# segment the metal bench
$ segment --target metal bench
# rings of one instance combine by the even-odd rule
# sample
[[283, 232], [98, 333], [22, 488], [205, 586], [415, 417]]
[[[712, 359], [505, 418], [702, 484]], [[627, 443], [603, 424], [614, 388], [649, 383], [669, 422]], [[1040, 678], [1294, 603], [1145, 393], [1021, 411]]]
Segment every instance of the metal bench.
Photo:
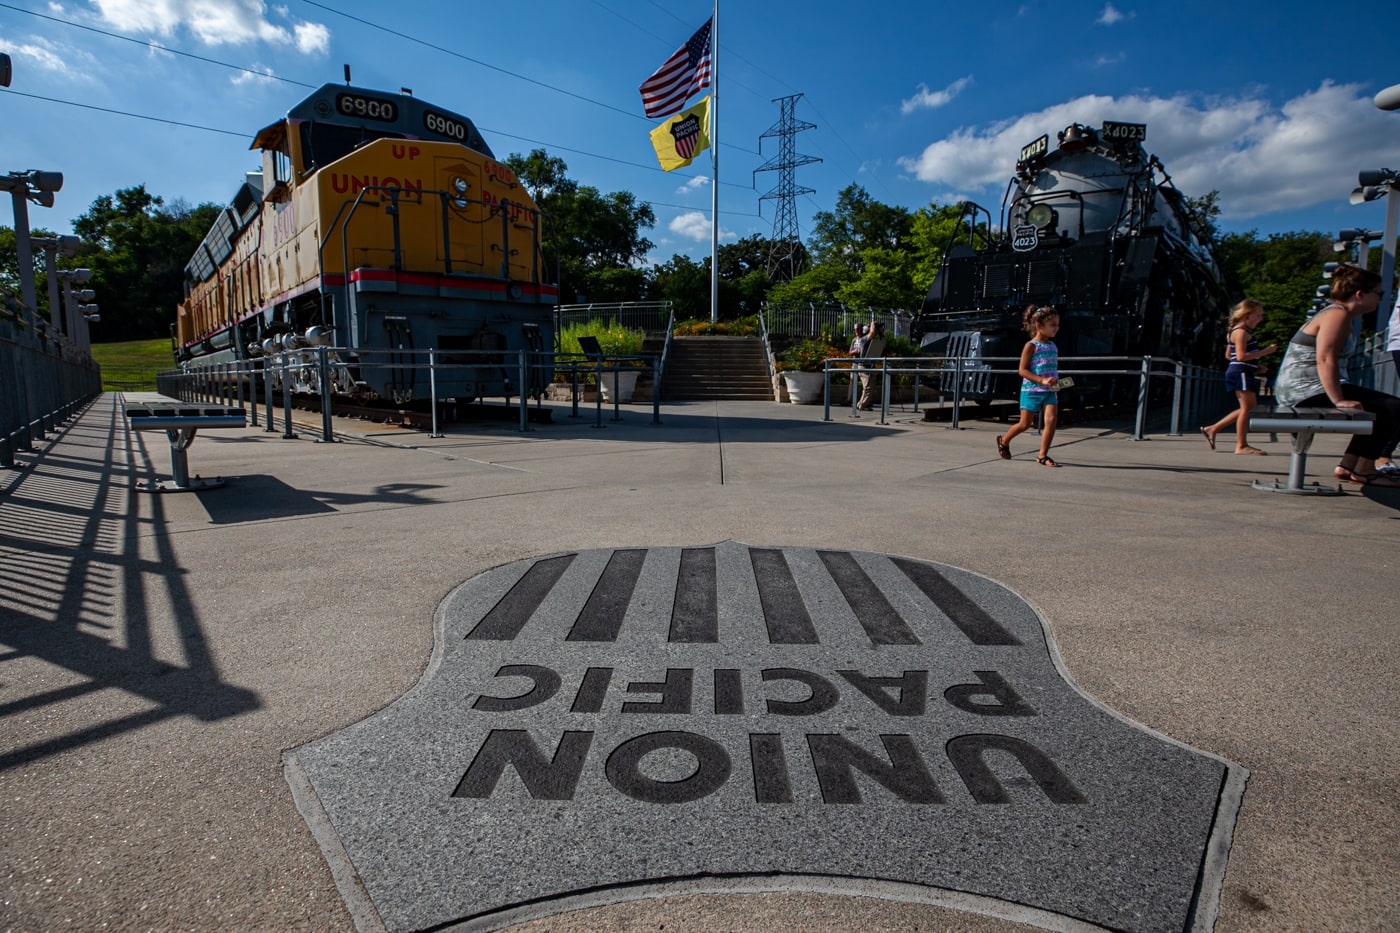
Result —
[[172, 459], [172, 481], [137, 482], [136, 489], [148, 492], [169, 492], [207, 489], [224, 485], [224, 479], [190, 478], [186, 453], [200, 428], [242, 428], [246, 426], [246, 414], [244, 408], [215, 404], [187, 403], [158, 393], [148, 392], [121, 393], [125, 418], [133, 431], [164, 430], [169, 440]]
[[1257, 412], [1249, 420], [1250, 431], [1291, 434], [1292, 440], [1288, 482], [1282, 486], [1277, 482], [1254, 481], [1253, 489], [1292, 494], [1341, 495], [1340, 488], [1305, 482], [1306, 457], [1316, 434], [1372, 434], [1374, 413], [1357, 410], [1343, 410], [1332, 408], [1294, 408], [1279, 406], [1271, 410]]

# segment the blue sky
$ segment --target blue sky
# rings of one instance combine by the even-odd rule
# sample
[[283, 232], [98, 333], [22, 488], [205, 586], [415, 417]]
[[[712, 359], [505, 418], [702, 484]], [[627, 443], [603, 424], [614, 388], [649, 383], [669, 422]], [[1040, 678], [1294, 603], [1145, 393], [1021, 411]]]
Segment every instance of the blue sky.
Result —
[[[1271, 232], [1384, 226], [1384, 203], [1348, 205], [1358, 168], [1400, 167], [1400, 114], [1376, 110], [1372, 95], [1400, 79], [1383, 20], [1360, 7], [1327, 11], [1299, 2], [1052, 2], [980, 3], [723, 2], [719, 15], [720, 224], [723, 241], [772, 232], [775, 203], [758, 199], [778, 184], [778, 174], [752, 171], [777, 154], [777, 140], [759, 140], [780, 118], [774, 98], [802, 93], [796, 117], [817, 126], [797, 136], [796, 151], [823, 161], [797, 170], [796, 183], [816, 191], [796, 202], [801, 235], [810, 235], [812, 213], [833, 208], [838, 191], [855, 181], [878, 200], [911, 208], [969, 197], [997, 212], [1020, 146], [1075, 121], [1097, 126], [1104, 119], [1148, 123], [1147, 145], [1187, 195], [1220, 190], [1225, 230]], [[655, 206], [654, 260], [709, 254], [709, 160], [667, 175], [655, 163], [637, 88], [713, 11], [710, 3], [639, 0], [536, 0], [532, 2], [313, 0], [0, 0], [0, 47], [14, 58], [14, 82], [0, 93], [0, 170], [63, 170], [67, 179], [53, 209], [31, 208], [31, 222], [61, 231], [98, 196], [140, 183], [167, 200], [226, 202], [257, 158], [246, 149], [254, 133], [322, 83], [339, 82], [348, 62], [356, 85], [414, 94], [471, 117], [499, 157], [541, 146], [568, 162], [570, 176], [605, 191], [628, 190]], [[65, 101], [171, 121], [162, 123], [54, 102]]]

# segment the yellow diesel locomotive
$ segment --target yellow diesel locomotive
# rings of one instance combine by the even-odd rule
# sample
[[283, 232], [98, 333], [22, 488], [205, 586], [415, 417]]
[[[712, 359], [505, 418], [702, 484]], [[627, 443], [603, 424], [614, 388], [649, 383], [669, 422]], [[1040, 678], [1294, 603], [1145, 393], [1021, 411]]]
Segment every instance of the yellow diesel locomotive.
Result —
[[[557, 274], [542, 261], [542, 214], [508, 166], [498, 162], [470, 119], [411, 97], [328, 83], [257, 134], [250, 148], [262, 151], [262, 172], [250, 173], [186, 266], [185, 299], [178, 308], [175, 334], [177, 359], [185, 366], [268, 357], [267, 376], [278, 389], [319, 394], [327, 377], [333, 394], [402, 404], [428, 398], [428, 350], [437, 366], [437, 397], [466, 399], [534, 393], [551, 368], [543, 355], [553, 348], [552, 310], [558, 301]], [[521, 349], [530, 354], [522, 383]]]

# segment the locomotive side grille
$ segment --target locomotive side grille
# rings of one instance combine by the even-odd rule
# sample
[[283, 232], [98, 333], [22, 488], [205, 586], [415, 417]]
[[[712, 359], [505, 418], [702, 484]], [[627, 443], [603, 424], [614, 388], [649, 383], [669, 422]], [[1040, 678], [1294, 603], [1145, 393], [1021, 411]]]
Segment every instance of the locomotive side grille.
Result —
[[1032, 300], [1049, 302], [1059, 298], [1061, 294], [1063, 285], [1060, 264], [1055, 260], [1041, 260], [1029, 262], [1027, 270], [1027, 294]]
[[1009, 296], [1012, 267], [1008, 264], [983, 265], [983, 279], [982, 298], [1003, 298]]

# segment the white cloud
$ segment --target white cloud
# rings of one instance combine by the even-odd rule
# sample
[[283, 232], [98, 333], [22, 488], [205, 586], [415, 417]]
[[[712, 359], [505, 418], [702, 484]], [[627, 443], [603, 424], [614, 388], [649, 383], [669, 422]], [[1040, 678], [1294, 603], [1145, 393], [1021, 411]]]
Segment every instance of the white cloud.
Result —
[[20, 74], [24, 69], [31, 66], [40, 70], [68, 76], [75, 74], [72, 64], [61, 54], [55, 51], [51, 44], [42, 39], [36, 38], [32, 44], [3, 45], [3, 47], [13, 58], [24, 61], [24, 67], [14, 69]]
[[304, 54], [322, 54], [328, 51], [329, 43], [329, 30], [325, 25], [316, 23], [301, 23], [294, 26], [295, 44], [298, 51]]
[[709, 185], [710, 179], [706, 176], [697, 175], [690, 178], [676, 190], [678, 194], [686, 194], [695, 192]]
[[923, 109], [934, 109], [946, 105], [972, 82], [972, 76], [968, 75], [953, 82], [941, 91], [931, 91], [926, 84], [920, 83], [918, 92], [912, 97], [901, 102], [901, 112], [906, 115], [916, 110]]
[[993, 124], [962, 128], [926, 147], [919, 156], [900, 159], [901, 166], [923, 181], [944, 190], [966, 190], [984, 202], [1002, 192], [1011, 175], [1019, 148], [1044, 133], [1053, 134], [1073, 122], [1097, 127], [1104, 119], [1147, 123], [1147, 151], [1158, 154], [1177, 185], [1186, 195], [1197, 196], [1219, 189], [1223, 219], [1238, 220], [1344, 198], [1355, 184], [1356, 168], [1393, 162], [1394, 116], [1377, 111], [1359, 85], [1324, 83], [1317, 89], [1300, 95], [1278, 107], [1257, 96], [1199, 101], [1183, 95], [1173, 98], [1088, 96]]
[[276, 78], [274, 71], [268, 66], [255, 66], [253, 71], [239, 71], [230, 79], [232, 84], [236, 86], [242, 86], [251, 84], [266, 85], [272, 84]]
[[1104, 8], [1096, 21], [1099, 25], [1113, 25], [1125, 19], [1130, 18], [1136, 14], [1130, 12], [1125, 14], [1116, 9], [1112, 3], [1106, 3]]
[[1094, 67], [1105, 67], [1111, 65], [1120, 64], [1126, 60], [1126, 54], [1121, 51], [1113, 55], [1101, 54], [1095, 60]]
[[30, 36], [26, 42], [11, 43], [0, 39], [0, 50], [5, 51], [15, 59], [15, 80], [17, 88], [27, 82], [26, 75], [32, 76], [40, 71], [75, 82], [91, 83], [96, 70], [96, 61], [92, 54], [83, 48], [54, 42], [39, 36]]
[[[710, 242], [712, 233], [709, 215], [696, 211], [682, 214], [671, 220], [667, 227], [670, 232], [682, 238], [696, 242]], [[721, 226], [719, 237], [721, 241], [736, 239], [736, 233], [726, 230]]]
[[[211, 46], [264, 42], [275, 45], [292, 46], [306, 54], [325, 53], [329, 44], [329, 31], [324, 25], [316, 23], [293, 23], [290, 29], [270, 21], [265, 0], [92, 0], [104, 22], [126, 33], [151, 33], [168, 38], [183, 26], [201, 42]], [[273, 11], [284, 19], [289, 17], [286, 7], [278, 7]]]

